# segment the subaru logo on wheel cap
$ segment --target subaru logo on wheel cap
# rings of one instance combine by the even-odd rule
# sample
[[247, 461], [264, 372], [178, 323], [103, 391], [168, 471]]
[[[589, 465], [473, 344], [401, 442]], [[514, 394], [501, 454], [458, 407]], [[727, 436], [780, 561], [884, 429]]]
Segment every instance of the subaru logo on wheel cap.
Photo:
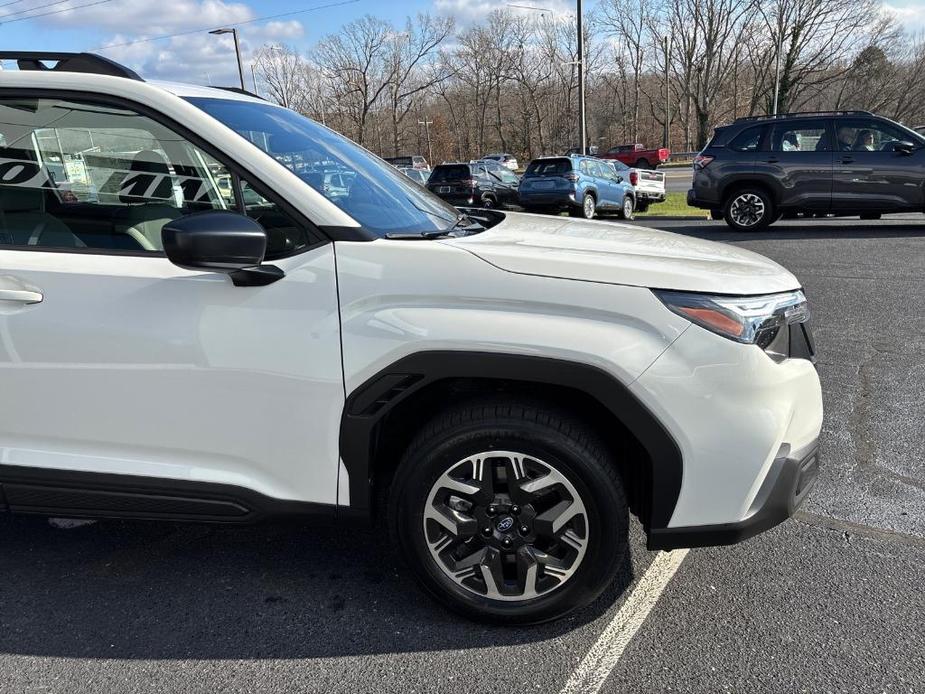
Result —
[[498, 520], [496, 527], [499, 532], [506, 532], [512, 528], [514, 524], [514, 519], [510, 516], [505, 516]]

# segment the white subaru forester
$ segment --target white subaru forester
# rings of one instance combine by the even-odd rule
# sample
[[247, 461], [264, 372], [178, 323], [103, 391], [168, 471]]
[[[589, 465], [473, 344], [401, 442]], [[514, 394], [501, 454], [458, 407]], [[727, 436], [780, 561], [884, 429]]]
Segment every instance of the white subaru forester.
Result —
[[805, 298], [796, 277], [764, 257], [724, 245], [613, 223], [451, 208], [381, 160], [334, 132], [291, 111], [237, 91], [145, 82], [128, 69], [92, 54], [6, 53], [20, 68], [0, 75], [0, 510], [48, 515], [246, 523], [277, 515], [389, 524], [396, 545], [424, 587], [445, 604], [473, 618], [523, 623], [553, 619], [596, 598], [611, 580], [626, 551], [629, 510], [638, 515], [653, 549], [732, 543], [764, 530], [790, 516], [814, 480], [822, 406]]

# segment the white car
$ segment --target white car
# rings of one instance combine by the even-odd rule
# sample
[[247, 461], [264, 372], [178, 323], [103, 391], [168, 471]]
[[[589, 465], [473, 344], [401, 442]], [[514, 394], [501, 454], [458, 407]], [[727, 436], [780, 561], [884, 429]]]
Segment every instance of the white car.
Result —
[[[815, 476], [822, 404], [804, 295], [799, 280], [778, 264], [754, 253], [698, 239], [610, 223], [488, 211], [460, 213], [350, 141], [296, 113], [235, 91], [143, 81], [126, 68], [89, 55], [28, 54], [0, 82], [0, 430], [0, 509], [64, 517], [104, 517], [247, 523], [278, 516], [360, 523], [388, 522], [399, 551], [429, 594], [467, 616], [511, 624], [551, 620], [594, 600], [612, 580], [627, 550], [628, 512], [639, 516], [652, 549], [734, 543], [785, 520], [803, 499]], [[81, 167], [70, 167], [97, 196], [60, 195], [46, 165], [51, 148], [67, 164], [81, 150]], [[349, 175], [350, 183], [327, 196], [326, 171]], [[40, 71], [36, 55], [58, 64]]]
[[513, 155], [505, 153], [497, 153], [493, 154], [489, 154], [482, 157], [482, 160], [490, 160], [495, 161], [512, 171], [516, 172], [519, 167], [518, 160]]

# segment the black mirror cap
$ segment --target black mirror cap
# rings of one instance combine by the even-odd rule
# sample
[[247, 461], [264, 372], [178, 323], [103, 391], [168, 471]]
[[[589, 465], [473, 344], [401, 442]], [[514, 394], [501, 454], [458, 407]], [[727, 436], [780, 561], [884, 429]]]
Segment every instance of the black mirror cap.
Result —
[[201, 270], [231, 274], [247, 268], [254, 268], [262, 263], [267, 248], [267, 235], [262, 226], [247, 216], [232, 211], [206, 211], [183, 216], [166, 224], [161, 231], [164, 249], [169, 260], [183, 269]]
[[905, 154], [910, 154], [914, 151], [915, 147], [914, 143], [907, 141], [898, 141], [893, 143], [893, 151], [898, 152]]

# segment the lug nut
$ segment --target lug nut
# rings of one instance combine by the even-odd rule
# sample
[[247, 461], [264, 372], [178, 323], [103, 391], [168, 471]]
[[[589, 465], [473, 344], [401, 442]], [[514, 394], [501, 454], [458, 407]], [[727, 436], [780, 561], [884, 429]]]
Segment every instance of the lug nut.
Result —
[[482, 530], [482, 534], [487, 537], [492, 535], [492, 531], [491, 527], [484, 527]]
[[519, 530], [522, 535], [526, 535], [529, 534], [529, 528], [525, 525], [521, 525], [523, 526], [520, 526]]
[[505, 537], [502, 541], [502, 546], [506, 548], [510, 548], [512, 546], [512, 542], [511, 538], [507, 537]]
[[493, 504], [488, 507], [487, 512], [490, 515], [496, 515], [498, 511], [497, 507]]
[[517, 505], [512, 505], [510, 509], [510, 512], [514, 515], [518, 515], [521, 511], [520, 507]]

